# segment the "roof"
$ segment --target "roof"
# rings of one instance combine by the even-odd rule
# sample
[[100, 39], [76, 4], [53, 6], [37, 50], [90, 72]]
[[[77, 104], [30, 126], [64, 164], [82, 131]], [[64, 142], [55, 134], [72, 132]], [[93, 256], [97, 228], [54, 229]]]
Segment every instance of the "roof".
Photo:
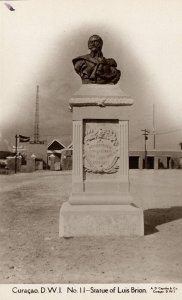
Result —
[[71, 142], [67, 147], [67, 149], [72, 149], [73, 147], [73, 143]]
[[72, 136], [70, 135], [65, 135], [61, 136], [62, 135], [58, 136], [54, 136], [46, 137], [44, 138], [48, 141], [47, 142], [48, 147], [52, 142], [56, 140], [57, 141], [66, 147], [72, 142]]
[[54, 139], [50, 144], [49, 142], [47, 149], [50, 150], [61, 150], [66, 147], [65, 146], [65, 145], [58, 140], [56, 139]]
[[[154, 149], [155, 150], [147, 150], [147, 156], [169, 156], [182, 157], [182, 150], [160, 150], [162, 149], [158, 150]], [[129, 150], [129, 155], [132, 156], [140, 156], [145, 155], [145, 151], [143, 150]]]
[[6, 159], [7, 156], [14, 155], [12, 152], [8, 151], [0, 151], [0, 159]]

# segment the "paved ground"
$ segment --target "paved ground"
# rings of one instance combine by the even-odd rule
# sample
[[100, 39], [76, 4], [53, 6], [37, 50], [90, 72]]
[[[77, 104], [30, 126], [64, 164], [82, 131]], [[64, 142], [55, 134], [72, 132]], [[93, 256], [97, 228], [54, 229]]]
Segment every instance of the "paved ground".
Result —
[[137, 238], [82, 238], [58, 239], [58, 232], [59, 212], [62, 202], [67, 200], [71, 187], [71, 173], [52, 172], [48, 171], [30, 174], [0, 175], [0, 279], [0, 283], [120, 283], [182, 282], [182, 257], [181, 253], [182, 243], [182, 170], [134, 170], [130, 171], [131, 189], [135, 203], [143, 207], [145, 215], [145, 236]]

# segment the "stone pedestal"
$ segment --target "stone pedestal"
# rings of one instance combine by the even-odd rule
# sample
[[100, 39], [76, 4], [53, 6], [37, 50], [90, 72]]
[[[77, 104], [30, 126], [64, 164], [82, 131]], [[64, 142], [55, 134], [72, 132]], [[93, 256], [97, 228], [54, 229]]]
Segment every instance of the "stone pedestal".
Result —
[[143, 214], [142, 209], [135, 207], [132, 200], [129, 190], [129, 168], [128, 145], [129, 110], [134, 101], [122, 92], [118, 85], [106, 85], [84, 84], [81, 88], [70, 100], [70, 104], [73, 114], [73, 160], [72, 183], [72, 191], [69, 199], [69, 203], [64, 203], [60, 212], [60, 236], [66, 237], [75, 236], [97, 236], [144, 235]]

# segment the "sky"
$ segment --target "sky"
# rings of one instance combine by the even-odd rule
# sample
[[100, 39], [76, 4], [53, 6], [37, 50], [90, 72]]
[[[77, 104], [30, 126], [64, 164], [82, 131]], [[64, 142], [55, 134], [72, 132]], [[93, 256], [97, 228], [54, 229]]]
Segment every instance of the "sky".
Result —
[[[129, 145], [130, 149], [144, 149], [144, 139], [141, 130], [146, 128], [152, 131], [153, 127], [153, 106], [155, 110], [156, 149], [180, 149], [179, 143], [182, 142], [182, 86], [181, 82], [182, 68], [182, 0], [115, 0], [111, 1], [105, 0], [29, 0], [25, 1], [9, 1], [16, 11], [11, 11], [4, 5], [5, 1], [0, 1], [0, 91], [0, 151], [13, 147], [15, 134], [33, 136], [36, 90], [36, 85], [40, 86], [40, 137], [49, 141], [55, 138], [63, 139], [65, 144], [69, 144], [72, 133], [72, 116], [68, 106], [69, 100], [73, 93], [81, 87], [81, 80], [74, 70], [72, 63], [73, 58], [88, 53], [87, 44], [88, 38], [94, 34], [99, 34], [104, 41], [103, 52], [105, 57], [112, 57], [116, 60], [122, 75], [118, 84], [125, 93], [130, 95], [134, 100], [134, 105], [130, 108], [131, 112]], [[153, 135], [151, 134], [147, 143], [148, 149], [153, 149]]]

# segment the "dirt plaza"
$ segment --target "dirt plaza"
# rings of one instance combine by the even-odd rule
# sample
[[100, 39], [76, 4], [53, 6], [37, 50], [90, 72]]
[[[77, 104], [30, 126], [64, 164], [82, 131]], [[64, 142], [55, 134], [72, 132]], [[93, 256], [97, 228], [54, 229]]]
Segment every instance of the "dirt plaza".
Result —
[[64, 239], [58, 237], [59, 213], [61, 204], [68, 199], [71, 188], [71, 172], [38, 171], [34, 173], [4, 175], [0, 175], [0, 235], [1, 239], [0, 248], [0, 283], [105, 283], [130, 283], [181, 282], [182, 276], [182, 258], [181, 254], [182, 244], [182, 170], [130, 170], [130, 188], [134, 203], [144, 209], [145, 237], [106, 237], [102, 238], [84, 237]]

